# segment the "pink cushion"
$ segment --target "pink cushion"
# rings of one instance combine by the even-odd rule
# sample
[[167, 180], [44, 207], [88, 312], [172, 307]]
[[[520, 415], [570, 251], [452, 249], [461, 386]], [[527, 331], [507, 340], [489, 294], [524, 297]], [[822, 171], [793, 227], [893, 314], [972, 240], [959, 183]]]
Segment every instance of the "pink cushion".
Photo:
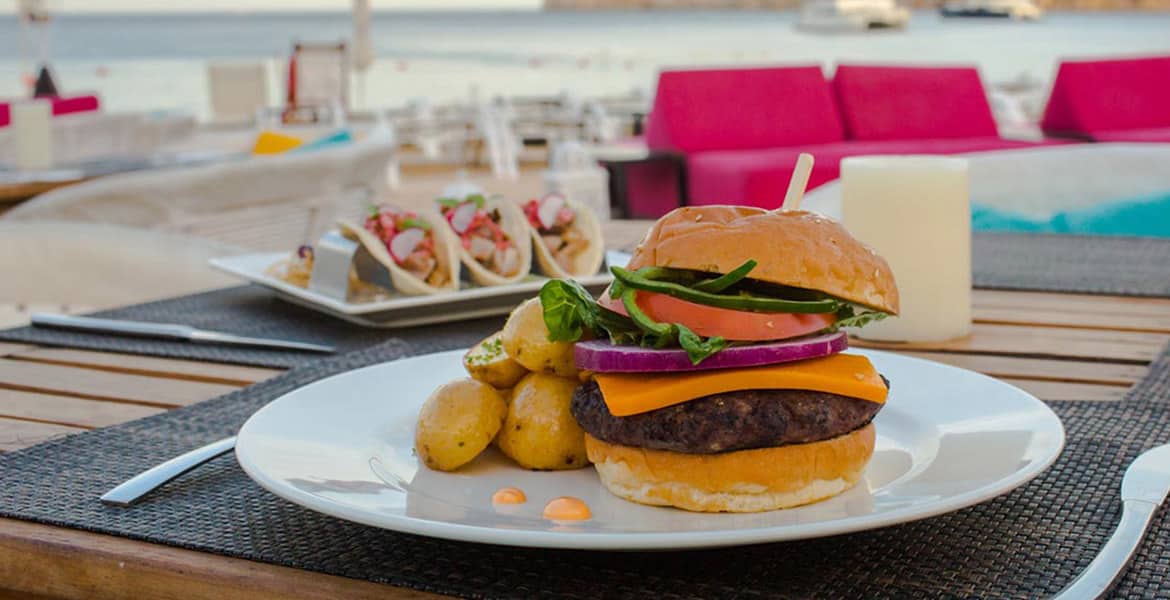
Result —
[[93, 95], [84, 95], [86, 96], [66, 97], [53, 98], [53, 115], [62, 115], [82, 112], [95, 111], [99, 109], [100, 103], [98, 97]]
[[[52, 99], [52, 115], [60, 115], [98, 110], [100, 102], [96, 96], [90, 95], [85, 96], [69, 97], [60, 97]], [[9, 103], [4, 102], [0, 102], [0, 128], [10, 124], [11, 119]]]
[[837, 67], [833, 82], [833, 87], [849, 139], [862, 140], [890, 140], [995, 137], [999, 134], [978, 71], [972, 67], [907, 67], [842, 65]]
[[1093, 137], [1096, 141], [1106, 142], [1137, 142], [1170, 143], [1170, 127], [1165, 128], [1149, 129], [1133, 129], [1104, 132], [1094, 132]]
[[654, 103], [647, 130], [647, 143], [651, 149], [689, 152], [767, 148], [839, 141], [844, 137], [830, 89], [819, 66], [767, 68], [667, 71], [660, 74]]
[[1056, 135], [1070, 135], [1097, 138], [1103, 132], [1138, 129], [1160, 129], [1170, 127], [1170, 56], [1093, 61], [1065, 61], [1060, 65], [1041, 125], [1044, 131]]
[[760, 150], [707, 152], [688, 156], [688, 183], [690, 204], [739, 204], [771, 209], [780, 207], [799, 153], [808, 151], [814, 155], [815, 161], [809, 184], [809, 190], [838, 178], [840, 160], [849, 156], [872, 154], [949, 154], [1020, 148], [1062, 143], [1067, 141], [1024, 142], [992, 137], [964, 139], [901, 140], [878, 142], [851, 142]]

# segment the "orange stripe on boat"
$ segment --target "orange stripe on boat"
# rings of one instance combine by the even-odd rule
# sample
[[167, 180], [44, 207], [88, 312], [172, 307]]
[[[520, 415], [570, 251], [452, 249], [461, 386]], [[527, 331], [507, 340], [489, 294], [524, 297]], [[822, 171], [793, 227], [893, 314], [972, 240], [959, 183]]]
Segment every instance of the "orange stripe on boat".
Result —
[[594, 374], [610, 413], [620, 417], [648, 412], [702, 397], [725, 392], [758, 389], [793, 389], [823, 392], [884, 404], [889, 391], [868, 358], [851, 354], [837, 354], [827, 357], [769, 366], [686, 373], [637, 374]]

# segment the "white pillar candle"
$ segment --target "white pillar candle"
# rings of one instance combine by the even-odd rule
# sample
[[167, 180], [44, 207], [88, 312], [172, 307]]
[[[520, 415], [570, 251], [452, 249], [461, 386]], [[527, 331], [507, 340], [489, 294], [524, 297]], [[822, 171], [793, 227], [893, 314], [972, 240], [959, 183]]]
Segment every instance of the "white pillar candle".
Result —
[[52, 119], [51, 104], [46, 101], [23, 101], [13, 103], [10, 108], [10, 118], [16, 150], [15, 167], [20, 170], [42, 170], [52, 167]]
[[900, 294], [900, 316], [869, 325], [856, 334], [866, 339], [896, 341], [936, 341], [966, 336], [971, 328], [971, 231], [967, 160], [959, 158], [931, 156], [869, 156], [845, 158], [841, 164], [843, 225], [858, 239], [874, 248], [891, 266]]

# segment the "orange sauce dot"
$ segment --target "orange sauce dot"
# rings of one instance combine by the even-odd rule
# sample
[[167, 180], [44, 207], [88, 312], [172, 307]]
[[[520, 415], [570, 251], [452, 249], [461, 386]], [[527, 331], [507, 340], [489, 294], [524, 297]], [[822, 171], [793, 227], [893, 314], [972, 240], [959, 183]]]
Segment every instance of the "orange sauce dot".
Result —
[[521, 504], [526, 502], [526, 497], [523, 491], [517, 488], [511, 487], [505, 487], [494, 492], [491, 499], [493, 504]]
[[586, 503], [579, 499], [574, 497], [558, 497], [548, 502], [543, 511], [543, 517], [546, 519], [559, 521], [582, 520], [587, 520], [591, 519], [592, 515], [590, 510]]

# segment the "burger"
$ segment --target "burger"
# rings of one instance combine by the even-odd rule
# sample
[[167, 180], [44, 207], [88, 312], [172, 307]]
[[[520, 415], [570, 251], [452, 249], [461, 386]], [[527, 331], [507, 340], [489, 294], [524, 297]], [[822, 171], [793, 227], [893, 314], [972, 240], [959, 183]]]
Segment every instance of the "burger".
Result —
[[541, 299], [550, 338], [575, 342], [574, 357], [584, 381], [573, 393], [571, 412], [586, 434], [586, 449], [603, 485], [613, 494], [638, 503], [707, 512], [756, 512], [799, 506], [841, 494], [859, 481], [875, 447], [874, 418], [886, 400], [890, 384], [864, 356], [841, 352], [849, 346], [843, 328], [858, 327], [898, 312], [898, 292], [889, 266], [876, 252], [852, 237], [840, 224], [812, 212], [771, 212], [749, 207], [706, 206], [679, 208], [654, 224], [625, 268], [613, 267], [614, 283], [596, 300], [572, 280], [551, 280], [542, 288]]

